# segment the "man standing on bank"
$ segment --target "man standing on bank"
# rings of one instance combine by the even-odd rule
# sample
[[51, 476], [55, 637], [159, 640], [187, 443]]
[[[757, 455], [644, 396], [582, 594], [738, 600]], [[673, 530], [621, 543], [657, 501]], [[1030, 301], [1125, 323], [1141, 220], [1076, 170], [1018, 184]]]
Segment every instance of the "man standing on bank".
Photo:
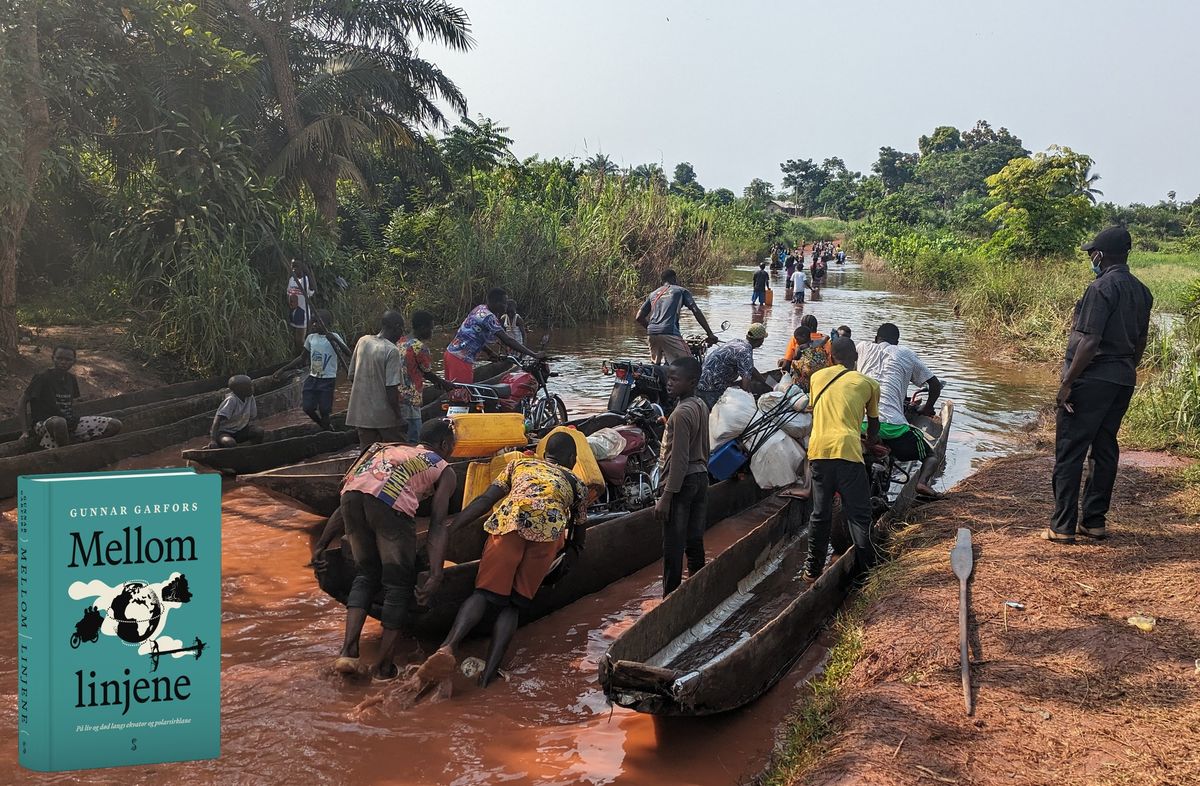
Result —
[[861, 426], [865, 414], [867, 421], [866, 441], [869, 446], [878, 443], [880, 390], [879, 383], [855, 370], [858, 358], [855, 343], [850, 339], [839, 337], [832, 340], [831, 349], [836, 365], [816, 371], [811, 378], [813, 426], [810, 437], [808, 455], [811, 467], [813, 511], [811, 517], [808, 555], [803, 577], [809, 583], [819, 578], [825, 566], [831, 529], [834, 495], [840, 494], [844, 516], [857, 552], [856, 558], [861, 568], [869, 567], [875, 556], [871, 535], [871, 510], [869, 481], [864, 463]]
[[679, 324], [679, 319], [682, 308], [686, 307], [691, 310], [697, 322], [707, 335], [707, 343], [711, 346], [717, 344], [718, 340], [690, 292], [678, 284], [677, 274], [673, 269], [667, 269], [662, 274], [660, 287], [648, 295], [635, 317], [635, 321], [646, 329], [652, 362], [656, 364], [669, 364], [678, 359], [691, 356], [691, 349], [682, 337]]
[[[1043, 539], [1058, 543], [1073, 543], [1077, 533], [1096, 540], [1106, 537], [1106, 516], [1117, 471], [1119, 454], [1117, 434], [1136, 384], [1136, 370], [1145, 349], [1153, 297], [1147, 287], [1131, 274], [1127, 262], [1131, 244], [1130, 233], [1123, 227], [1109, 227], [1081, 247], [1089, 254], [1096, 277], [1075, 307], [1072, 329], [1068, 342], [1056, 410], [1055, 466], [1052, 479], [1055, 507], [1051, 526], [1042, 532]], [[1088, 473], [1083, 493], [1082, 522], [1079, 518], [1080, 484], [1085, 457], [1090, 453]]]

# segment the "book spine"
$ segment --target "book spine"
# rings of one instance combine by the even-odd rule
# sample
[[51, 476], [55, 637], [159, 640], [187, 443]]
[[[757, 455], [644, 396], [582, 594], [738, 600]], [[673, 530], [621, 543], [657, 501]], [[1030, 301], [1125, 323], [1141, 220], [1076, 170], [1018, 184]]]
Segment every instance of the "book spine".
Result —
[[51, 648], [48, 637], [50, 633], [49, 542], [49, 485], [20, 478], [18, 482], [18, 592], [17, 603], [18, 625], [18, 729], [19, 763], [29, 769], [44, 771], [51, 769], [49, 657]]

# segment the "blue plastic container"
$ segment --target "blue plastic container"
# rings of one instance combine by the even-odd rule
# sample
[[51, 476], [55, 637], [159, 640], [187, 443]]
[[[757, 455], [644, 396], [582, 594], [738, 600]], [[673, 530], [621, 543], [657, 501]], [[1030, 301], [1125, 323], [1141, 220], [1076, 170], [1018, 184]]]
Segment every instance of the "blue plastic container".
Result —
[[746, 465], [749, 459], [749, 455], [736, 440], [730, 440], [719, 447], [711, 453], [708, 465], [710, 475], [717, 481], [723, 481], [729, 478]]

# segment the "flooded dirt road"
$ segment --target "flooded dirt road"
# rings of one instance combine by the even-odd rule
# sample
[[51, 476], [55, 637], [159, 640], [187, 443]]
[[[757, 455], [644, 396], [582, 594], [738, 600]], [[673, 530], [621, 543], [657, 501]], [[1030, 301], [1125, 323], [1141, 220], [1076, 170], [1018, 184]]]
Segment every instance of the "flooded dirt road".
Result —
[[[597, 684], [596, 663], [610, 640], [658, 600], [660, 567], [652, 565], [519, 631], [508, 659], [509, 678], [481, 691], [463, 680], [453, 698], [410, 706], [406, 698], [368, 681], [345, 682], [330, 669], [342, 635], [344, 609], [321, 593], [307, 567], [311, 533], [321, 520], [255, 488], [228, 486], [224, 499], [223, 720], [222, 757], [215, 761], [54, 775], [29, 774], [17, 768], [15, 733], [0, 749], [0, 783], [158, 784], [167, 779], [188, 784], [322, 783], [435, 784], [731, 784], [749, 779], [761, 766], [771, 746], [774, 730], [795, 700], [797, 688], [819, 663], [803, 661], [756, 704], [718, 718], [660, 720], [607, 705]], [[946, 395], [959, 402], [945, 485], [964, 477], [979, 461], [1007, 451], [1010, 434], [1046, 393], [1046, 372], [1023, 374], [978, 358], [948, 305], [885, 291], [882, 282], [851, 266], [832, 270], [821, 299], [805, 307], [818, 317], [822, 331], [847, 323], [859, 338], [871, 338], [878, 323], [892, 320], [946, 384]], [[610, 381], [598, 371], [602, 359], [644, 355], [644, 342], [625, 316], [608, 324], [555, 332], [551, 350], [561, 357], [553, 384], [575, 413], [603, 408]], [[751, 320], [749, 269], [736, 269], [724, 283], [695, 291], [713, 326], [728, 318], [732, 324], [726, 338], [739, 336]], [[14, 510], [0, 512], [0, 639], [15, 641]], [[759, 367], [771, 366], [803, 312], [784, 301], [780, 274], [775, 306], [763, 314], [771, 335], [759, 355]], [[0, 653], [0, 717], [6, 729], [15, 730], [15, 647]], [[744, 516], [718, 524], [705, 539], [709, 555], [717, 554], [758, 522]], [[372, 620], [364, 633], [364, 657], [376, 644], [380, 629]], [[416, 660], [419, 646], [414, 642], [401, 645], [401, 659]], [[152, 458], [154, 463], [177, 463], [174, 450]], [[465, 654], [482, 655], [485, 641], [472, 641]]]

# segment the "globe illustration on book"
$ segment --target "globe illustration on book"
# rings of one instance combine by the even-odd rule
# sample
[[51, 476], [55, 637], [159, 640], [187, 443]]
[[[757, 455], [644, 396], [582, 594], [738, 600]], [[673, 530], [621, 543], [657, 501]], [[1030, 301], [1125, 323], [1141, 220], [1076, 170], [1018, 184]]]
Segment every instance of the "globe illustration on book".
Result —
[[158, 629], [163, 611], [162, 603], [157, 593], [143, 581], [130, 581], [124, 583], [108, 609], [108, 613], [117, 623], [116, 633], [119, 638], [131, 644], [138, 644], [151, 638]]

